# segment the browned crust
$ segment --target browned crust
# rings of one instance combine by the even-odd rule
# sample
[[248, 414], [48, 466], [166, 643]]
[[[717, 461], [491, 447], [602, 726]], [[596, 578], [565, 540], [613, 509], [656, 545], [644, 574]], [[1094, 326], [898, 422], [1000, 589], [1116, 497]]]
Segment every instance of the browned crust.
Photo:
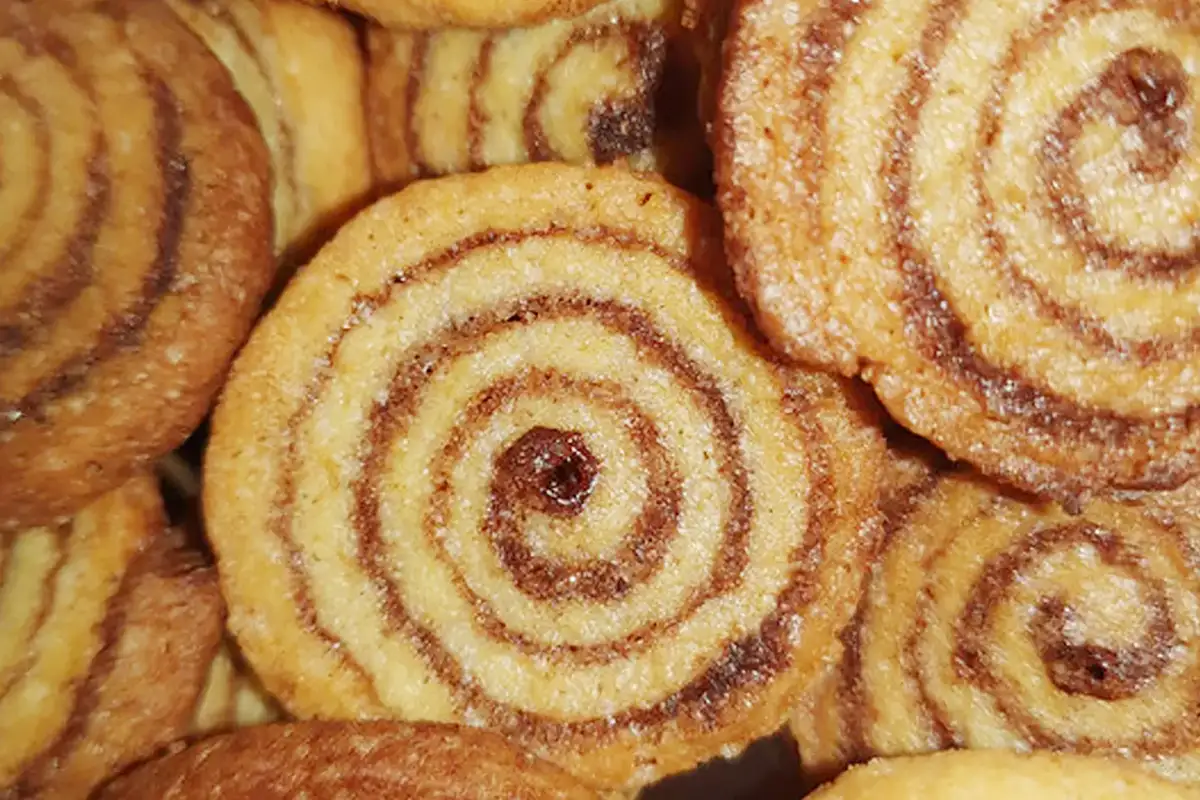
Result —
[[[47, 39], [50, 19], [77, 21], [76, 15], [95, 12], [115, 21], [130, 55], [140, 66], [156, 110], [158, 140], [147, 147], [147, 168], [160, 170], [166, 185], [158, 218], [148, 221], [148, 234], [157, 238], [158, 255], [145, 273], [140, 293], [131, 303], [113, 310], [90, 348], [77, 352], [34, 388], [10, 389], [3, 380], [6, 358], [29, 353], [22, 345], [7, 354], [0, 348], [0, 474], [0, 530], [43, 524], [70, 514], [182, 442], [207, 411], [230, 359], [254, 319], [273, 270], [266, 148], [248, 110], [222, 67], [168, 10], [149, 0], [113, 0], [109, 3], [9, 5], [0, 14], [0, 35]], [[100, 260], [84, 243], [75, 247], [71, 262], [83, 265], [72, 274], [83, 280]], [[87, 64], [78, 64], [70, 53], [54, 52], [86, 84]], [[103, 153], [92, 169], [104, 170]], [[57, 324], [70, 327], [71, 319], [58, 319]]]
[[527, 800], [585, 800], [598, 797], [555, 766], [532, 757], [495, 734], [464, 728], [427, 724], [310, 722], [258, 727], [215, 737], [146, 765], [110, 785], [100, 796], [100, 800], [183, 800], [187, 798], [291, 798], [302, 794], [309, 798], [436, 797], [451, 800], [492, 800], [500, 797]]

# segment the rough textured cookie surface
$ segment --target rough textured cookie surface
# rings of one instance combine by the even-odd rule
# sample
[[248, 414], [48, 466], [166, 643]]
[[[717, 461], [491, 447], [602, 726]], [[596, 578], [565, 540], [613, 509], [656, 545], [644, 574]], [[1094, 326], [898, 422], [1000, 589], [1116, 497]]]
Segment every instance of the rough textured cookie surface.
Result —
[[718, 221], [709, 207], [664, 183], [616, 170], [538, 164], [418, 183], [361, 213], [293, 282], [240, 356], [216, 416], [205, 473], [204, 507], [230, 610], [230, 627], [267, 688], [301, 717], [382, 716], [467, 723], [500, 731], [601, 788], [634, 788], [741, 747], [776, 729], [833, 646], [863, 574], [864, 529], [882, 456], [880, 435], [854, 392], [834, 378], [784, 367], [756, 339], [723, 273]]
[[1114, 488], [1174, 487], [1200, 472], [1200, 162], [1196, 120], [1200, 87], [1200, 14], [1195, 3], [1157, 0], [1125, 2], [976, 2], [972, 0], [744, 0], [736, 9], [728, 42], [717, 134], [719, 196], [727, 223], [728, 248], [742, 288], [772, 342], [793, 356], [867, 378], [895, 417], [954, 456], [1026, 489], [1066, 497]]
[[100, 800], [184, 800], [188, 798], [310, 798], [314, 800], [342, 800], [386, 797], [403, 799], [438, 798], [446, 800], [598, 800], [598, 796], [557, 767], [533, 757], [495, 734], [464, 728], [431, 724], [313, 722], [263, 726], [207, 739], [187, 749], [142, 766], [106, 789]]
[[221, 65], [166, 7], [153, 0], [42, 0], [0, 6], [0, 282], [0, 531], [55, 523], [180, 444], [207, 412], [233, 353], [255, 317], [272, 273], [267, 152], [250, 114]]

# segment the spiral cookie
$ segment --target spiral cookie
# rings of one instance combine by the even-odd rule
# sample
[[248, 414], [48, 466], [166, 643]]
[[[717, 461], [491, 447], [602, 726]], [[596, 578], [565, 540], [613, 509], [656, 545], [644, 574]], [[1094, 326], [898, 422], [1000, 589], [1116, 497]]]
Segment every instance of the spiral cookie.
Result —
[[184, 800], [188, 798], [290, 798], [300, 796], [321, 800], [388, 797], [409, 798], [460, 798], [464, 800], [599, 800], [596, 795], [559, 768], [535, 758], [492, 733], [444, 725], [386, 723], [312, 722], [258, 727], [211, 738], [182, 751], [144, 765], [104, 790], [99, 800]]
[[172, 14], [154, 0], [42, 0], [0, 5], [0, 271], [0, 531], [48, 524], [70, 514], [182, 442], [206, 412], [231, 357], [253, 319], [272, 273], [266, 151], [250, 115], [221, 66]]
[[271, 153], [276, 250], [304, 252], [343, 219], [352, 204], [366, 196], [372, 180], [362, 103], [364, 68], [351, 24], [331, 11], [313, 8], [293, 0], [169, 0], [171, 6], [225, 64], [240, 91], [252, 108]]
[[177, 537], [163, 533], [162, 510], [153, 478], [140, 477], [93, 503], [61, 529], [40, 528], [0, 535], [0, 743], [0, 796], [83, 799], [104, 779], [187, 731], [190, 716], [220, 635], [222, 605], [212, 569], [203, 568]]
[[1068, 497], [1108, 488], [1171, 488], [1200, 471], [1200, 155], [1195, 122], [1200, 75], [1200, 7], [1185, 0], [1025, 0], [1000, 3], [963, 0], [749, 0], [735, 13], [720, 113], [718, 181], [733, 264], [768, 336], [789, 354], [867, 377], [894, 416], [956, 457], [1028, 490]]
[[824, 376], [786, 370], [767, 358], [723, 286], [718, 222], [708, 207], [663, 183], [614, 169], [530, 165], [417, 183], [353, 220], [294, 282], [240, 357], [215, 418], [203, 499], [236, 637], [268, 689], [299, 716], [383, 716], [467, 723], [500, 731], [602, 788], [634, 788], [773, 732], [835, 641], [863, 568], [861, 518], [873, 501], [881, 438], [841, 384]]
[[882, 760], [854, 769], [835, 783], [811, 796], [811, 800], [873, 800], [882, 796], [894, 800], [961, 800], [966, 797], [981, 800], [1006, 800], [1017, 797], [1029, 800], [1196, 800], [1200, 794], [1191, 789], [1174, 785], [1134, 768], [1097, 758], [1040, 753], [1025, 755], [995, 751], [943, 753], [925, 757]]
[[[576, 16], [600, 4], [604, 0], [325, 0], [335, 6], [341, 6], [366, 15], [389, 27], [406, 30], [438, 29], [448, 27], [493, 28], [510, 28], [535, 24], [558, 18]], [[315, 3], [321, 0], [307, 0]]]
[[279, 709], [238, 654], [233, 643], [226, 641], [221, 646], [209, 669], [205, 684], [196, 706], [192, 721], [192, 732], [205, 733], [263, 724], [280, 719]]
[[842, 637], [846, 650], [838, 674], [800, 707], [793, 724], [806, 766], [821, 775], [875, 755], [900, 755], [954, 747], [1048, 749], [1135, 759], [1174, 779], [1200, 781], [1200, 563], [1200, 487], [1190, 486], [1171, 495], [1121, 503], [1093, 501], [1072, 517], [1053, 504], [1038, 504], [1001, 492], [977, 477], [927, 472], [920, 481], [910, 471], [887, 508], [884, 548], [853, 621]]
[[[375, 28], [369, 33], [368, 106], [370, 133], [377, 176], [386, 183], [401, 184], [416, 178], [480, 170], [492, 165], [546, 161], [605, 164], [632, 155], [641, 169], [653, 169], [670, 156], [671, 143], [658, 138], [656, 95], [663, 80], [669, 41], [680, 32], [682, 0], [615, 0], [579, 17], [522, 29], [495, 31], [455, 29], [430, 32], [402, 32]], [[685, 141], [672, 144], [687, 148]]]

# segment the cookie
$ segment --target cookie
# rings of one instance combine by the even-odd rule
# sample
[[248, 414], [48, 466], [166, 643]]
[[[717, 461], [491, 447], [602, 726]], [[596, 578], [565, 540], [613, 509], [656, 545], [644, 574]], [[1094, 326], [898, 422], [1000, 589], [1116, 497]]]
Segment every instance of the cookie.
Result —
[[1200, 10], [1187, 2], [1029, 2], [786, 0], [741, 2], [733, 21], [719, 114], [717, 179], [731, 262], [767, 336], [790, 356], [866, 378], [895, 417], [954, 456], [1023, 489], [1066, 499], [1114, 489], [1174, 488], [1200, 472], [1200, 154], [1193, 133], [1200, 50]]
[[388, 27], [405, 30], [439, 29], [444, 27], [509, 28], [532, 25], [553, 19], [576, 16], [600, 4], [603, 0], [327, 0], [336, 7], [340, 6], [367, 16]]
[[455, 29], [413, 32], [372, 28], [368, 34], [368, 122], [376, 174], [383, 185], [400, 186], [417, 178], [481, 170], [494, 165], [552, 161], [586, 164], [627, 161], [636, 169], [662, 171], [680, 183], [707, 172], [694, 104], [698, 71], [691, 63], [682, 27], [683, 0], [614, 0], [578, 17], [546, 23], [535, 27], [498, 31]]
[[1012, 797], [1041, 800], [1193, 800], [1200, 795], [1192, 789], [1176, 786], [1133, 768], [1101, 759], [1041, 753], [1022, 755], [1003, 752], [970, 752], [964, 751], [923, 757], [880, 760], [853, 770], [832, 785], [812, 795], [812, 800], [867, 800], [885, 796], [893, 800], [1005, 800]]
[[57, 523], [181, 443], [206, 413], [233, 354], [250, 326], [272, 275], [267, 151], [250, 115], [222, 67], [169, 11], [153, 0], [52, 0], [0, 6], [0, 170], [0, 531]]
[[237, 89], [250, 104], [271, 152], [276, 250], [289, 262], [308, 254], [343, 221], [370, 190], [372, 178], [363, 107], [364, 68], [351, 22], [335, 13], [290, 0], [169, 0], [169, 4], [217, 56], [233, 77]]
[[602, 789], [633, 789], [716, 756], [735, 754], [755, 738], [775, 731], [832, 648], [864, 569], [865, 530], [882, 456], [881, 437], [857, 393], [834, 378], [784, 367], [756, 339], [723, 273], [718, 220], [710, 208], [667, 184], [616, 169], [530, 165], [418, 183], [361, 213], [294, 281], [240, 356], [214, 419], [203, 500], [235, 636], [268, 690], [299, 717], [380, 717], [459, 722], [500, 732]]
[[390, 723], [311, 722], [257, 727], [207, 739], [187, 749], [146, 764], [109, 786], [99, 800], [183, 800], [187, 798], [289, 798], [301, 796], [316, 800], [381, 797], [544, 800], [597, 800], [597, 796], [557, 767], [532, 757], [495, 734], [452, 726]]
[[232, 641], [226, 640], [222, 644], [210, 666], [204, 686], [194, 710], [191, 728], [192, 734], [203, 734], [259, 725], [279, 720], [283, 714], [241, 657]]
[[1190, 485], [1174, 493], [1085, 504], [1076, 514], [1002, 490], [974, 475], [917, 468], [911, 458], [891, 470], [882, 549], [853, 620], [842, 636], [845, 651], [838, 669], [801, 704], [792, 722], [806, 768], [825, 776], [859, 760], [953, 748], [1043, 749], [1131, 759], [1182, 782], [1200, 780], [1200, 725], [1194, 711], [1200, 701], [1200, 603], [1200, 486]]
[[145, 475], [95, 501], [61, 529], [41, 528], [0, 535], [0, 738], [0, 796], [82, 799], [107, 778], [187, 732], [190, 716], [219, 640], [223, 611], [215, 575], [173, 534], [166, 534], [155, 480]]

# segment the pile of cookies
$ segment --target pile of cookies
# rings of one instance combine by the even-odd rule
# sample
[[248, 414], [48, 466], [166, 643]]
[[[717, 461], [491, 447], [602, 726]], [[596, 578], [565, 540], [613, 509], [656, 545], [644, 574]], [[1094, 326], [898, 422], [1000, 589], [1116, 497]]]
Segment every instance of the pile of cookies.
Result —
[[1197, 797], [1200, 754], [1200, 9], [1190, 0], [523, 0], [347, 0], [345, 10], [297, 0], [15, 0], [0, 5], [0, 797], [674, 797], [664, 781], [782, 735], [800, 757], [780, 788], [753, 774], [740, 787], [685, 783], [684, 797], [946, 797]]

